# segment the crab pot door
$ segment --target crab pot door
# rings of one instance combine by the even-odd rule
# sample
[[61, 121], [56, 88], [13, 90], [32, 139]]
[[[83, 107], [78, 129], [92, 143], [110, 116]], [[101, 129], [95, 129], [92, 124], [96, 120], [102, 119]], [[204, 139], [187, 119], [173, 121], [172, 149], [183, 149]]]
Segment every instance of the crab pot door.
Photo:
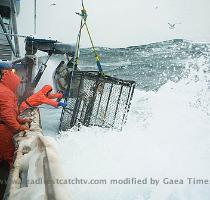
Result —
[[135, 81], [126, 81], [121, 79], [115, 78], [108, 76], [101, 76], [98, 72], [76, 71], [72, 82], [70, 88], [69, 98], [67, 100], [67, 107], [63, 109], [61, 116], [60, 123], [60, 130], [64, 131], [69, 129], [76, 125], [80, 124], [87, 126], [95, 126], [118, 129], [121, 129], [123, 125], [126, 121], [129, 109], [135, 86]]

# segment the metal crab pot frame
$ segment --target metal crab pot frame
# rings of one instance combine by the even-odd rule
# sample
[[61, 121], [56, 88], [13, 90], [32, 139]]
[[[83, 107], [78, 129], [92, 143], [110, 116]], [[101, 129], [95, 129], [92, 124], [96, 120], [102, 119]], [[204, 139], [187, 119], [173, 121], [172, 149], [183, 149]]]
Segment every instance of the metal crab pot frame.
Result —
[[123, 126], [126, 122], [135, 86], [135, 82], [133, 81], [124, 80], [104, 75], [102, 75], [98, 72], [82, 71], [75, 71], [72, 80], [70, 77], [69, 82], [70, 87], [69, 92], [69, 98], [66, 99], [67, 107], [63, 109], [61, 116], [60, 123], [60, 130], [65, 131], [71, 129], [74, 125], [78, 126], [80, 124], [86, 126], [96, 126], [117, 129], [121, 130]]

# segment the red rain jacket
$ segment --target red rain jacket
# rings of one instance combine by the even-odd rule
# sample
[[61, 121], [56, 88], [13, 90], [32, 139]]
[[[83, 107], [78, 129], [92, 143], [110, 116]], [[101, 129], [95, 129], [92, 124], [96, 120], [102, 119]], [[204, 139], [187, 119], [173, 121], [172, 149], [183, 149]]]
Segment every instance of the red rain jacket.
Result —
[[38, 106], [42, 104], [46, 104], [50, 105], [54, 107], [56, 107], [58, 106], [58, 102], [51, 99], [60, 98], [58, 99], [62, 98], [62, 94], [61, 93], [57, 93], [51, 94], [50, 93], [52, 90], [52, 86], [48, 85], [45, 85], [41, 90], [31, 96], [26, 99], [26, 101], [22, 102], [20, 106], [20, 112], [22, 112], [28, 108], [30, 107], [34, 107]]
[[21, 125], [19, 124], [18, 119], [19, 121], [18, 114], [17, 99], [15, 94], [18, 86], [19, 86], [20, 82], [20, 78], [14, 73], [13, 72], [8, 70], [4, 70], [3, 72], [3, 76], [0, 82], [0, 161], [5, 160], [9, 163], [10, 167], [12, 165], [13, 161], [14, 150], [14, 146], [12, 140], [13, 134], [17, 132], [20, 128]]

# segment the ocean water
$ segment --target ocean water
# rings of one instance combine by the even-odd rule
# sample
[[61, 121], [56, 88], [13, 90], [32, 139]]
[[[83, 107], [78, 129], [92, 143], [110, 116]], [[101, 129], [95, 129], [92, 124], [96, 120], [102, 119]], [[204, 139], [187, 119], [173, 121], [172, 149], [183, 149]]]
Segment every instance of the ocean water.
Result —
[[[183, 40], [172, 40], [165, 42], [119, 49], [101, 48], [97, 49], [101, 57], [103, 66], [107, 74], [126, 79], [135, 80], [137, 84], [127, 122], [122, 131], [118, 131], [96, 127], [82, 127], [80, 131], [74, 129], [57, 135], [60, 113], [61, 109], [41, 109], [43, 134], [53, 136], [57, 143], [57, 150], [60, 157], [61, 164], [67, 180], [74, 180], [74, 184], [67, 183], [72, 199], [83, 200], [179, 200], [205, 200], [210, 199], [210, 86], [210, 73], [209, 69], [210, 59], [209, 49], [210, 45], [195, 43]], [[80, 66], [88, 69], [95, 65], [90, 49], [82, 49], [81, 54]], [[160, 181], [156, 184], [152, 184], [151, 180]], [[57, 58], [49, 64], [55, 65]], [[111, 184], [114, 179], [118, 184]]]

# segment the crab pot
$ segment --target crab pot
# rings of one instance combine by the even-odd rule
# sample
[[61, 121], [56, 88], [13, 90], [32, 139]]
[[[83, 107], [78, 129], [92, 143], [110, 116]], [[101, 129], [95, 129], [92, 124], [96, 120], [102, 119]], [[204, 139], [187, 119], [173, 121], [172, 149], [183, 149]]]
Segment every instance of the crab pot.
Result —
[[61, 116], [60, 123], [60, 130], [64, 131], [69, 129], [76, 125], [77, 126], [81, 125], [88, 126], [95, 126], [118, 129], [122, 129], [123, 124], [125, 124], [130, 106], [135, 86], [135, 82], [120, 79], [108, 76], [101, 75], [97, 72], [75, 71], [71, 83], [70, 82], [69, 98], [66, 99], [67, 107], [63, 109]]

